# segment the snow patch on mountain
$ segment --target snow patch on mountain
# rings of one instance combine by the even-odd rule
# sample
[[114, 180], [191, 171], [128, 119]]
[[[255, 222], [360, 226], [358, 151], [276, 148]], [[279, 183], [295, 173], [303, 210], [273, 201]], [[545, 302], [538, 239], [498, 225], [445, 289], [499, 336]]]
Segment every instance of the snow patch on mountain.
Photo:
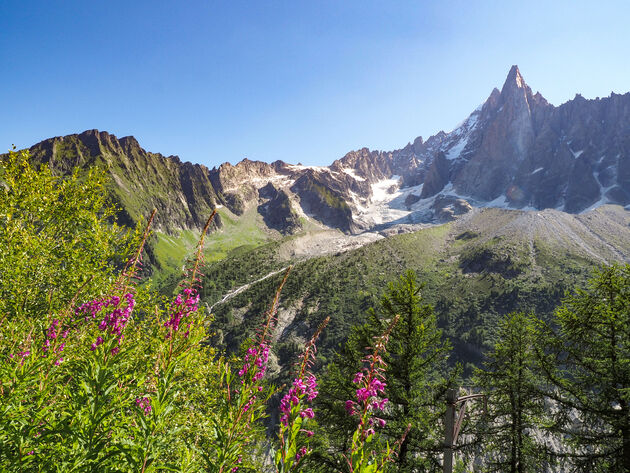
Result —
[[576, 159], [585, 151], [583, 150], [575, 151], [571, 150], [571, 152]]
[[593, 210], [600, 206], [611, 203], [611, 201], [607, 194], [610, 190], [617, 186], [615, 183], [606, 187], [602, 186], [599, 177], [599, 173], [593, 172], [593, 176], [599, 185], [600, 189], [600, 199], [594, 203], [590, 206], [581, 211], [580, 214], [582, 214]]
[[403, 193], [400, 188], [400, 176], [392, 176], [391, 178], [378, 181], [371, 185], [372, 194], [367, 205], [364, 206], [355, 204], [355, 209], [354, 220], [362, 226], [369, 228], [401, 220], [408, 216], [412, 212], [399, 205], [392, 205]]
[[446, 158], [450, 160], [453, 160], [458, 158], [459, 157], [466, 146], [468, 141], [468, 136], [465, 136], [465, 137], [459, 140], [446, 154]]
[[322, 166], [309, 166], [288, 164], [287, 167], [292, 170], [298, 171], [305, 170], [309, 170], [307, 169], [314, 170], [320, 172], [325, 172], [330, 171], [328, 167]]
[[343, 172], [349, 175], [356, 180], [360, 182], [366, 181], [364, 180], [366, 179], [362, 177], [357, 175], [354, 169], [343, 168]]
[[447, 159], [452, 160], [459, 158], [466, 147], [472, 134], [477, 127], [483, 104], [482, 104], [463, 122], [449, 134], [449, 138], [450, 138], [443, 147]]

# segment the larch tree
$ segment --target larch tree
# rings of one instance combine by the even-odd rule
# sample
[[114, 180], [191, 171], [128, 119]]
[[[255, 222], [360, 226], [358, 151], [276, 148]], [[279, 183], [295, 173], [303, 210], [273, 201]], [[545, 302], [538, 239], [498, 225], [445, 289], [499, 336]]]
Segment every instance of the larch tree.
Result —
[[565, 299], [554, 315], [553, 323], [546, 327], [547, 347], [540, 355], [543, 371], [554, 388], [547, 393], [559, 407], [556, 418], [560, 433], [565, 437], [568, 449], [565, 455], [572, 466], [579, 471], [630, 473], [630, 265], [605, 267], [596, 273], [585, 290], [579, 290]]
[[540, 341], [535, 316], [522, 313], [512, 313], [504, 317], [497, 326], [493, 348], [487, 356], [482, 368], [475, 372], [475, 384], [487, 395], [487, 411], [476, 430], [480, 437], [480, 454], [484, 461], [486, 471], [516, 473], [537, 472], [551, 460], [546, 447], [535, 433], [540, 431], [545, 419], [545, 398], [540, 392], [541, 378], [537, 367], [536, 346]]
[[[386, 373], [387, 385], [385, 393], [388, 399], [387, 409], [380, 415], [386, 423], [381, 432], [390, 444], [401, 438], [410, 423], [411, 428], [401, 444], [398, 456], [392, 467], [399, 472], [439, 471], [439, 457], [442, 447], [444, 406], [443, 397], [454, 372], [447, 367], [447, 360], [451, 349], [437, 325], [436, 316], [431, 306], [425, 303], [421, 293], [422, 287], [413, 271], [408, 271], [396, 281], [389, 284], [381, 299], [379, 311], [370, 311], [368, 322], [362, 327], [355, 329], [333, 364], [329, 366], [320, 388], [319, 404], [324, 415], [320, 419], [320, 425], [328, 444], [343, 451], [344, 443], [354, 429], [353, 421], [344, 410], [344, 401], [353, 398], [355, 386], [351, 382], [375, 335], [382, 332], [389, 320], [399, 314], [400, 319], [391, 333], [384, 358], [387, 364]], [[312, 459], [335, 469], [335, 462], [325, 460], [335, 453], [329, 448]]]

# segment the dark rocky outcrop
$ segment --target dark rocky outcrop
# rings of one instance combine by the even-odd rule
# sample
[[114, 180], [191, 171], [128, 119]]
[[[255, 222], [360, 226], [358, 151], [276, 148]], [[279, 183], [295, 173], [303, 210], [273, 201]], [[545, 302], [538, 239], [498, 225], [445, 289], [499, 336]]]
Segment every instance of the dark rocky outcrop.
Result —
[[299, 196], [301, 206], [305, 213], [320, 221], [326, 225], [337, 228], [349, 234], [354, 228], [351, 209], [341, 194], [331, 189], [321, 182], [313, 172], [308, 172], [297, 179], [291, 188], [292, 191]]
[[[440, 149], [449, 159], [449, 178], [456, 194], [468, 196], [482, 206], [486, 202], [502, 197], [510, 207], [557, 208], [570, 212], [580, 212], [599, 202], [617, 203], [627, 205], [630, 194], [630, 150], [628, 144], [630, 133], [630, 94], [621, 95], [615, 94], [603, 99], [587, 100], [578, 95], [572, 100], [558, 107], [551, 105], [538, 93], [534, 94], [524, 81], [517, 67], [513, 66], [500, 92], [495, 89], [483, 106], [472, 114], [464, 124], [444, 138]], [[441, 166], [441, 172], [437, 173], [433, 163], [425, 181], [424, 196], [428, 196], [444, 182], [444, 163], [438, 151], [432, 159]]]
[[275, 229], [284, 234], [292, 234], [299, 230], [301, 226], [298, 213], [293, 210], [289, 196], [284, 190], [279, 190], [274, 187], [272, 183], [270, 183], [258, 190], [261, 202], [258, 208], [258, 213], [262, 216], [265, 223], [269, 228]]
[[427, 173], [422, 190], [421, 197], [422, 199], [430, 197], [435, 195], [443, 189], [449, 182], [449, 173], [450, 165], [443, 152], [439, 152], [433, 161]]
[[438, 196], [435, 200], [432, 206], [432, 209], [434, 213], [434, 218], [437, 222], [442, 223], [448, 222], [453, 220], [458, 216], [462, 215], [471, 211], [473, 207], [465, 200], [450, 196]]

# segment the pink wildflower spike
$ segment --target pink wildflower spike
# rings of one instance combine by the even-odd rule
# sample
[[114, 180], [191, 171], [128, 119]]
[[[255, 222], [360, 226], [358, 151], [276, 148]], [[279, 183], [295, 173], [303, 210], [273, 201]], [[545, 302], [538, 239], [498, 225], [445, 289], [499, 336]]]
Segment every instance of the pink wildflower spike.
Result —
[[[188, 288], [183, 291], [186, 297], [185, 301], [182, 297], [182, 293], [178, 294], [171, 305], [169, 312], [169, 319], [163, 325], [171, 330], [167, 336], [168, 339], [173, 334], [179, 331], [182, 321], [198, 310], [199, 296], [194, 289]], [[191, 321], [186, 325], [187, 329], [184, 338], [188, 336], [190, 325], [191, 327]]]
[[311, 407], [306, 409], [300, 412], [300, 416], [303, 418], [307, 418], [311, 419], [314, 417], [314, 413]]
[[307, 448], [304, 446], [299, 449], [299, 450], [296, 454], [296, 461], [299, 461], [307, 452]]
[[138, 407], [143, 410], [145, 416], [149, 415], [152, 411], [152, 407], [151, 405], [150, 398], [146, 397], [142, 397], [140, 398], [136, 398], [135, 402]]
[[[374, 346], [370, 354], [363, 360], [366, 365], [361, 371], [355, 375], [353, 382], [358, 386], [356, 390], [356, 401], [346, 400], [345, 408], [349, 415], [358, 415], [358, 423], [351, 447], [346, 458], [354, 458], [355, 454], [367, 448], [367, 439], [375, 434], [375, 427], [383, 428], [387, 423], [384, 419], [372, 416], [384, 408], [388, 398], [381, 398], [385, 391], [386, 385], [384, 375], [386, 365], [380, 353], [385, 350], [388, 338], [395, 325], [399, 321], [399, 316], [395, 316], [392, 320], [384, 333], [374, 339]], [[350, 464], [351, 470], [356, 465]]]
[[[305, 429], [299, 429], [305, 436], [299, 437], [290, 434], [295, 427], [295, 421], [301, 418], [302, 426], [310, 419], [314, 418], [314, 412], [311, 407], [307, 407], [306, 403], [311, 401], [317, 397], [317, 380], [312, 373], [306, 372], [312, 361], [315, 348], [315, 342], [329, 321], [328, 317], [320, 326], [306, 346], [302, 356], [297, 375], [288, 391], [281, 400], [280, 405], [281, 416], [280, 420], [279, 439], [281, 444], [279, 464], [275, 465], [279, 469], [291, 468], [291, 464], [295, 464], [309, 452], [306, 446], [299, 447], [299, 442], [305, 442], [304, 437], [309, 438], [313, 436], [313, 432]], [[294, 458], [288, 458], [287, 453], [292, 449], [297, 452]], [[288, 441], [291, 446], [286, 446]]]
[[[95, 300], [81, 305], [76, 310], [76, 315], [79, 316], [84, 313], [86, 321], [94, 319], [98, 320], [98, 315], [105, 311], [97, 325], [99, 330], [104, 333], [98, 336], [94, 342], [90, 345], [90, 350], [95, 351], [97, 347], [103, 344], [108, 336], [113, 336], [117, 338], [119, 346], [123, 339], [123, 331], [131, 316], [135, 303], [134, 295], [128, 291], [122, 298], [118, 296], [113, 296], [108, 299]], [[120, 347], [114, 347], [110, 353], [115, 356], [120, 351]], [[64, 338], [68, 335], [61, 334]]]

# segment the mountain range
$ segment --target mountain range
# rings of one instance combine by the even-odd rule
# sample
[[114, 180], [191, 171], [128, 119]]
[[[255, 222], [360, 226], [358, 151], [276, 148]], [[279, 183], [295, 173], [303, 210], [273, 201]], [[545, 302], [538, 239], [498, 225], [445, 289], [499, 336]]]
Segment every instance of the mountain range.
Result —
[[169, 233], [182, 229], [199, 229], [211, 208], [220, 204], [236, 219], [254, 207], [267, 228], [286, 234], [300, 233], [307, 221], [323, 228], [336, 228], [348, 234], [384, 229], [396, 225], [445, 222], [476, 207], [499, 207], [530, 210], [551, 208], [571, 213], [579, 213], [605, 203], [630, 205], [630, 93], [588, 101], [579, 95], [558, 107], [549, 104], [540, 93], [533, 94], [517, 67], [513, 65], [500, 91], [495, 88], [486, 101], [451, 132], [440, 132], [426, 139], [418, 137], [401, 149], [390, 151], [372, 151], [366, 148], [350, 152], [327, 167], [305, 166], [278, 161], [269, 163], [245, 159], [235, 165], [225, 163], [214, 169], [145, 151], [133, 137], [117, 138], [109, 133], [90, 130], [80, 134], [48, 139], [30, 148], [31, 155], [38, 161], [49, 162], [58, 170], [67, 171], [76, 166], [102, 165], [109, 169], [112, 179], [111, 191], [130, 223], [155, 206], [158, 210], [158, 228]]
[[212, 168], [145, 151], [134, 137], [119, 137], [97, 130], [44, 140], [28, 149], [35, 163], [49, 163], [54, 171], [67, 174], [74, 168], [103, 167], [110, 176], [108, 191], [124, 224], [133, 225], [157, 207], [156, 237], [151, 243], [152, 262], [164, 291], [168, 290], [212, 208], [219, 208], [209, 243], [203, 300], [216, 316], [218, 342], [234, 347], [252, 330], [284, 268], [292, 264], [295, 272], [286, 285], [280, 313], [279, 346], [274, 355], [281, 366], [293, 357], [310, 332], [328, 314], [333, 318], [321, 345], [324, 359], [344, 340], [351, 326], [361, 322], [379, 291], [406, 268], [415, 269], [426, 284], [427, 299], [435, 305], [440, 322], [454, 342], [460, 360], [476, 362], [498, 316], [513, 310], [532, 310], [549, 315], [566, 291], [582, 283], [597, 265], [630, 261], [630, 98], [630, 93], [590, 101], [580, 96], [556, 107], [526, 85], [518, 67], [512, 66], [501, 89], [494, 89], [486, 100], [451, 132], [440, 132], [426, 139], [419, 137], [396, 151], [376, 151], [365, 148], [350, 152], [328, 166], [306, 166], [279, 161], [268, 163], [246, 159], [234, 165], [228, 163]]

